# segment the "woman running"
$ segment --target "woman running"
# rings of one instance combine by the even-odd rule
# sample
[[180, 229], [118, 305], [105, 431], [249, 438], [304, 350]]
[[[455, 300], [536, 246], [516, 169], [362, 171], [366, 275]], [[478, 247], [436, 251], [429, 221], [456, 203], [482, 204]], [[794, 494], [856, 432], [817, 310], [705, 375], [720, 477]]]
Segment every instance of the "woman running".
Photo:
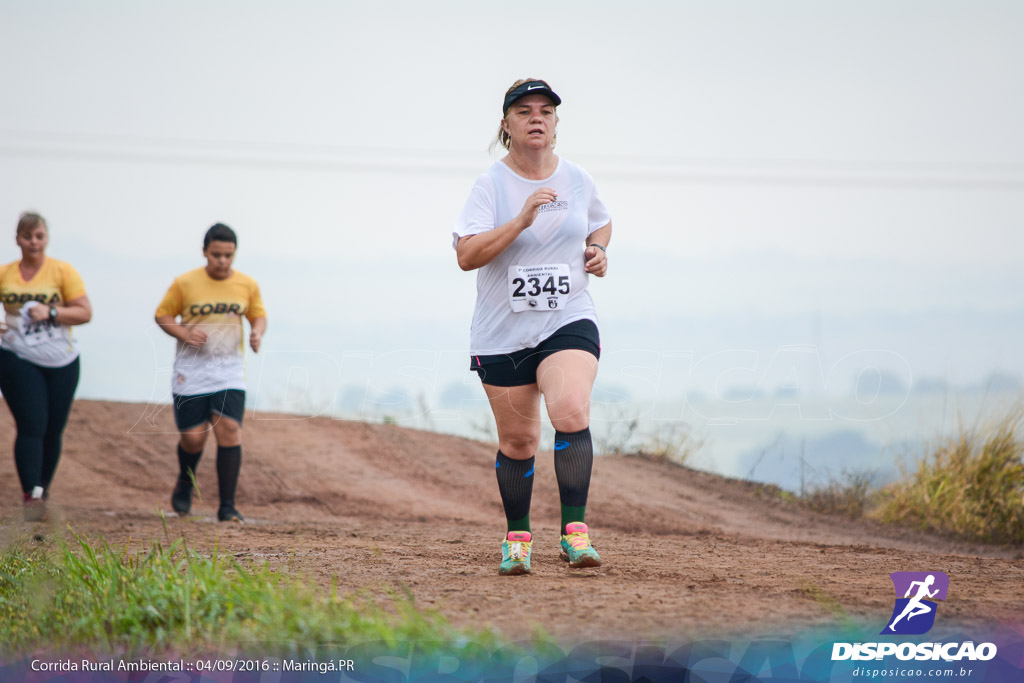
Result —
[[156, 311], [156, 321], [165, 332], [177, 340], [172, 382], [174, 413], [180, 439], [177, 451], [180, 471], [172, 496], [172, 508], [181, 516], [191, 512], [196, 471], [211, 425], [218, 445], [216, 464], [220, 502], [217, 515], [219, 521], [244, 522], [236, 507], [235, 497], [241, 462], [241, 444], [245, 397], [243, 317], [250, 321], [249, 345], [257, 353], [268, 321], [255, 279], [231, 269], [238, 242], [236, 235], [228, 226], [218, 223], [208, 230], [204, 239], [203, 253], [208, 264], [177, 277]]
[[44, 519], [51, 485], [61, 456], [63, 431], [69, 415], [80, 374], [79, 349], [71, 328], [91, 321], [92, 309], [80, 274], [70, 264], [45, 256], [49, 241], [48, 226], [39, 214], [27, 212], [21, 215], [16, 230], [16, 242], [23, 254], [20, 260], [0, 267], [0, 294], [6, 318], [0, 326], [0, 389], [15, 420], [17, 431], [14, 448], [15, 463], [23, 492], [24, 516], [29, 522]]
[[583, 169], [554, 155], [560, 98], [543, 79], [517, 80], [505, 94], [496, 142], [509, 152], [478, 178], [453, 232], [459, 266], [466, 271], [477, 269], [477, 298], [471, 330], [471, 368], [479, 374], [497, 425], [499, 446], [495, 468], [507, 524], [499, 573], [504, 575], [529, 574], [532, 539], [529, 516], [533, 483], [534, 461], [541, 434], [540, 400], [543, 395], [549, 419], [555, 429], [554, 462], [561, 500], [561, 556], [573, 568], [599, 566], [602, 561], [590, 542], [584, 519], [594, 457], [589, 427], [590, 397], [597, 370], [600, 348], [596, 311], [587, 288], [589, 275], [604, 276], [607, 269], [606, 250], [612, 231], [609, 213], [598, 196], [592, 179]]

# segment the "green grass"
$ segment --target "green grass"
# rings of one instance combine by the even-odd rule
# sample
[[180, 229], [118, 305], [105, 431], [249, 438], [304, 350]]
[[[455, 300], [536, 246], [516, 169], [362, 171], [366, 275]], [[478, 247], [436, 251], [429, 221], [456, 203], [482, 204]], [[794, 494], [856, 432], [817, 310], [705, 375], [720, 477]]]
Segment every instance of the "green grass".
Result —
[[474, 642], [475, 646], [493, 644], [496, 638], [488, 631], [469, 633], [456, 630], [437, 613], [418, 609], [410, 595], [394, 597], [382, 605], [369, 598], [342, 597], [334, 590], [320, 590], [266, 567], [247, 568], [215, 552], [207, 557], [190, 550], [181, 539], [166, 546], [154, 542], [148, 550], [133, 553], [79, 537], [74, 547], [59, 542], [51, 548], [16, 545], [0, 552], [0, 653], [17, 655], [41, 649], [55, 653], [83, 646], [111, 654], [164, 653], [188, 654], [243, 650], [268, 654], [290, 655], [323, 644], [371, 641], [391, 644], [414, 641]]
[[959, 430], [958, 434], [937, 444], [918, 464], [915, 472], [905, 473], [903, 480], [880, 491], [880, 506], [870, 515], [884, 522], [908, 524], [918, 528], [952, 533], [963, 537], [992, 542], [1024, 543], [1024, 411], [1019, 406], [994, 424]]
[[838, 599], [827, 592], [821, 587], [809, 579], [805, 578], [800, 581], [800, 590], [806, 595], [817, 603], [821, 609], [830, 615], [836, 622], [842, 631], [846, 633], [855, 633], [859, 630], [857, 624]]

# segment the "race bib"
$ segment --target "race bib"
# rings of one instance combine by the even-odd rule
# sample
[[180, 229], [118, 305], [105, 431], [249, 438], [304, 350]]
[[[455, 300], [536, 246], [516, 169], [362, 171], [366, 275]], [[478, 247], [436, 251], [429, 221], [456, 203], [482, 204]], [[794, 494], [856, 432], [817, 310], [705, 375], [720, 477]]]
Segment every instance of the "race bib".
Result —
[[60, 339], [63, 335], [60, 325], [53, 322], [48, 318], [38, 321], [32, 321], [29, 311], [41, 305], [35, 301], [29, 301], [21, 309], [18, 323], [25, 346], [34, 347], [51, 341]]
[[571, 278], [568, 264], [548, 264], [544, 265], [521, 266], [515, 265], [508, 268], [508, 288], [510, 304], [513, 312], [536, 311], [550, 311], [563, 309], [571, 292]]
[[25, 345], [29, 347], [37, 346], [41, 344], [60, 339], [62, 335], [60, 327], [51, 322], [48, 318], [41, 321], [22, 323], [22, 336]]

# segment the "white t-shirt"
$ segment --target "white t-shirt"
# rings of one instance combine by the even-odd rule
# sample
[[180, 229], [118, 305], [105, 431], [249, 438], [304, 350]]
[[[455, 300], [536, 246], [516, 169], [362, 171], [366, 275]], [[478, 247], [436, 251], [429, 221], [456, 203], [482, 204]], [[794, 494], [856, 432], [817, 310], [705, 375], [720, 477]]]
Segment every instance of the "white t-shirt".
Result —
[[598, 320], [593, 301], [587, 289], [589, 275], [584, 271], [586, 238], [593, 232], [611, 222], [609, 213], [598, 195], [592, 178], [579, 166], [560, 158], [556, 170], [550, 177], [542, 180], [525, 180], [500, 160], [478, 178], [455, 225], [453, 247], [463, 237], [482, 233], [507, 223], [520, 213], [528, 197], [540, 187], [551, 187], [557, 192], [557, 200], [541, 206], [536, 219], [509, 247], [477, 272], [477, 299], [471, 329], [470, 355], [497, 355], [534, 347], [564, 325], [582, 319]]

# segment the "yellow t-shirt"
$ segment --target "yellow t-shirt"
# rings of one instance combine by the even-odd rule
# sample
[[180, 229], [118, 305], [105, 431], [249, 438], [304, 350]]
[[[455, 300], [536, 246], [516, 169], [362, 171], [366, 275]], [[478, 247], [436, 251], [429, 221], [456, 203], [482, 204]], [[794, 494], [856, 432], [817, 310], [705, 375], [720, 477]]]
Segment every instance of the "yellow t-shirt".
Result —
[[9, 329], [0, 342], [0, 346], [27, 361], [45, 367], [62, 367], [74, 361], [79, 356], [79, 348], [69, 325], [52, 323], [49, 319], [39, 322], [31, 322], [28, 317], [28, 308], [35, 306], [65, 305], [69, 301], [86, 295], [84, 283], [78, 272], [68, 263], [47, 257], [39, 270], [27, 283], [22, 277], [18, 261], [0, 266], [0, 295]]
[[243, 317], [252, 322], [266, 315], [257, 283], [253, 278], [237, 271], [224, 280], [215, 280], [208, 275], [204, 266], [176, 277], [156, 311], [157, 316], [180, 316], [180, 323], [187, 327], [195, 327], [207, 334], [207, 341], [200, 347], [193, 347], [178, 340], [172, 380], [172, 392], [176, 395], [192, 395], [210, 393], [227, 389], [245, 389], [244, 364], [244, 351], [245, 341]]

